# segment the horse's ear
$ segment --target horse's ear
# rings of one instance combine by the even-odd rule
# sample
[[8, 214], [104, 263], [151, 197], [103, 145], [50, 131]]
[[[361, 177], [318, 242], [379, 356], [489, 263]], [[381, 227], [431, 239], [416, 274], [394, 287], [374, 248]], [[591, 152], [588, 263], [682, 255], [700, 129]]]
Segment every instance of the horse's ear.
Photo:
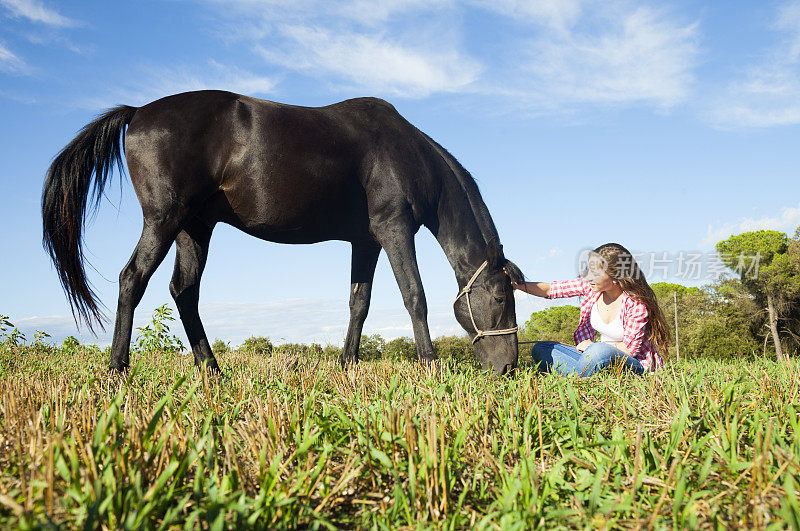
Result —
[[502, 267], [505, 261], [503, 254], [503, 250], [498, 238], [493, 238], [488, 242], [487, 249], [487, 261], [490, 269], [498, 269]]
[[505, 260], [503, 267], [504, 270], [509, 277], [512, 282], [519, 284], [525, 284], [525, 279], [524, 275], [517, 265], [512, 262], [508, 260]]

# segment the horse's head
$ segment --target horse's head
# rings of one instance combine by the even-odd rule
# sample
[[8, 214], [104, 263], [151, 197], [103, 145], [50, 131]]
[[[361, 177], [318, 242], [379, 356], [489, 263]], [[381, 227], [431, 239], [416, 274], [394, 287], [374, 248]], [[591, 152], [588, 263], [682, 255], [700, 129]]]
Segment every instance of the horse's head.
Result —
[[459, 295], [454, 304], [455, 317], [472, 338], [476, 355], [484, 369], [491, 369], [498, 375], [509, 374], [516, 369], [518, 361], [518, 345], [514, 295], [509, 276], [504, 272], [504, 268], [515, 282], [523, 280], [523, 276], [518, 267], [503, 256], [502, 247], [496, 239], [488, 244], [485, 265], [480, 268]]

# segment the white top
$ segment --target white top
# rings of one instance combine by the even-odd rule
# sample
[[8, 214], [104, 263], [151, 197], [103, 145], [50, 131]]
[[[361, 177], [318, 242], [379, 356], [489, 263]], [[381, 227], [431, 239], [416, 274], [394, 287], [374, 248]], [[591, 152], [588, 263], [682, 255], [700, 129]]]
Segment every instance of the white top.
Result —
[[620, 316], [621, 312], [618, 312], [615, 318], [609, 323], [604, 322], [601, 317], [596, 302], [592, 308], [590, 315], [590, 324], [595, 330], [601, 334], [600, 341], [603, 342], [621, 342], [623, 339], [623, 328], [621, 318]]

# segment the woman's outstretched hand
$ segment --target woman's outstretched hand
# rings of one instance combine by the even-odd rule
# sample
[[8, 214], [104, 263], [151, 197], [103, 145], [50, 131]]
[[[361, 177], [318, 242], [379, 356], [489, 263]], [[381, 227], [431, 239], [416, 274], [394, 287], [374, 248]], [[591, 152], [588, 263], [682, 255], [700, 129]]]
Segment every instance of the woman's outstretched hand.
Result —
[[516, 282], [515, 275], [513, 275], [505, 268], [503, 268], [504, 273], [508, 276], [513, 289], [519, 290], [532, 295], [541, 297], [548, 298], [550, 293], [550, 283], [544, 282], [529, 282], [519, 278], [520, 282]]
[[515, 282], [514, 277], [508, 271], [504, 266], [503, 270], [505, 274], [509, 277], [512, 287], [512, 288], [524, 291], [524, 283], [519, 283]]

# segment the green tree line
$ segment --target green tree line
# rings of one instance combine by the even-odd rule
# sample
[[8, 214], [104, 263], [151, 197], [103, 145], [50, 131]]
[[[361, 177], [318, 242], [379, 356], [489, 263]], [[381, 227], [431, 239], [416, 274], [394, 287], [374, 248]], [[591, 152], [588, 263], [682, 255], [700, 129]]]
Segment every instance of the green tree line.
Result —
[[[800, 347], [800, 226], [792, 237], [778, 231], [760, 230], [732, 236], [716, 245], [720, 260], [730, 268], [730, 274], [713, 283], [700, 287], [689, 287], [679, 284], [662, 282], [651, 284], [673, 336], [672, 346], [666, 357], [699, 358], [704, 357], [721, 359], [760, 356], [782, 358], [797, 354]], [[574, 344], [572, 336], [579, 319], [579, 306], [554, 306], [532, 313], [519, 332], [521, 360], [530, 352], [530, 342], [548, 340]], [[169, 322], [174, 320], [168, 307], [164, 305], [155, 310], [150, 324], [140, 328], [133, 345], [134, 351], [179, 351], [185, 348], [177, 337], [170, 333]], [[383, 359], [416, 359], [415, 344], [411, 338], [403, 337], [387, 340], [377, 334], [362, 336], [358, 356], [365, 361]], [[288, 352], [312, 356], [339, 357], [341, 347], [330, 345], [286, 343], [275, 345], [266, 337], [250, 337], [238, 348], [266, 356]], [[432, 342], [440, 358], [458, 361], [474, 359], [472, 344], [468, 336], [441, 336]], [[0, 345], [9, 346], [27, 344], [28, 340], [4, 315], [0, 315]], [[47, 333], [38, 330], [29, 346], [40, 349], [55, 347], [46, 343]], [[232, 349], [230, 344], [218, 338], [211, 346], [216, 354], [224, 354]], [[73, 337], [68, 337], [61, 348], [76, 349], [79, 342]]]

